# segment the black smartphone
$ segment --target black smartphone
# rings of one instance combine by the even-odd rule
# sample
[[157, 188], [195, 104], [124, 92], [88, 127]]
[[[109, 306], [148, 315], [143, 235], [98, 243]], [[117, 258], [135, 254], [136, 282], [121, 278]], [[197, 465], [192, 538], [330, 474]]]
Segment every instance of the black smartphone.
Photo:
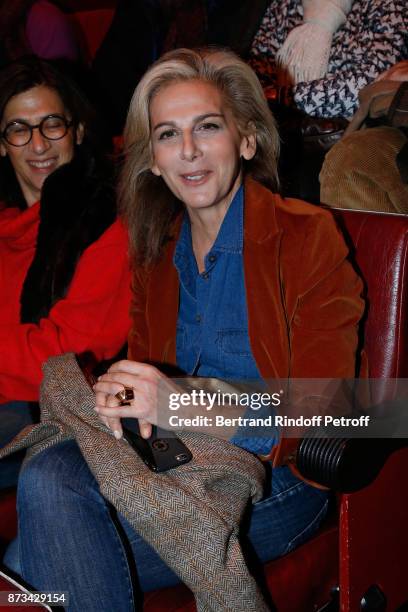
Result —
[[192, 453], [184, 443], [172, 432], [153, 426], [152, 435], [147, 439], [142, 438], [139, 432], [138, 420], [131, 418], [122, 418], [121, 421], [123, 429], [123, 437], [132, 447], [138, 454], [147, 466], [154, 472], [163, 472], [189, 462], [192, 458]]

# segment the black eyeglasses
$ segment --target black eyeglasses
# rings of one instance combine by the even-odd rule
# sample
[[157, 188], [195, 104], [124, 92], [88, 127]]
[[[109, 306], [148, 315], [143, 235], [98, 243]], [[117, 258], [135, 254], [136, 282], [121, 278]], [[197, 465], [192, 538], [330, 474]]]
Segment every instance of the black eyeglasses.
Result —
[[63, 138], [67, 133], [73, 122], [68, 120], [64, 117], [59, 115], [48, 115], [42, 119], [40, 123], [36, 125], [31, 125], [23, 121], [16, 121], [10, 122], [0, 134], [3, 139], [9, 144], [13, 146], [20, 147], [26, 145], [31, 141], [34, 129], [39, 129], [41, 135], [48, 140], [58, 140]]

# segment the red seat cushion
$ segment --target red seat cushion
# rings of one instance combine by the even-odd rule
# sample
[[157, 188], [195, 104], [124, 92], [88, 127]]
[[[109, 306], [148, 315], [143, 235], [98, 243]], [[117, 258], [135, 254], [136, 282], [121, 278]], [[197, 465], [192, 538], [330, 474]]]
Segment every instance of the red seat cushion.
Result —
[[0, 523], [0, 540], [3, 540], [7, 542], [12, 540], [16, 536], [17, 532], [16, 500], [15, 491], [0, 494], [0, 514], [1, 518]]
[[[273, 561], [268, 562], [265, 566], [265, 577], [269, 591], [279, 612], [290, 612], [316, 609], [315, 606], [321, 606], [330, 599], [330, 590], [338, 584], [338, 531], [335, 521], [331, 520], [313, 539], [287, 555]], [[163, 589], [145, 594], [144, 612], [194, 612], [196, 608], [192, 594], [183, 584], [176, 587]]]

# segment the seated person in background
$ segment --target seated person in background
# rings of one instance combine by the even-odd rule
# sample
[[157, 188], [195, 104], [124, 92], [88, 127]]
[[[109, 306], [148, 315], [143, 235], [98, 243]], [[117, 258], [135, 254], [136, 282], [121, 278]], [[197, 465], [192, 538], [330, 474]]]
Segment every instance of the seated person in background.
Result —
[[[361, 104], [345, 136], [327, 154], [320, 174], [321, 192], [321, 202], [333, 207], [375, 211], [382, 212], [408, 214], [408, 59], [398, 63], [379, 77], [376, 82], [361, 91]], [[374, 115], [383, 125], [359, 130], [360, 125]]]
[[405, 0], [275, 0], [271, 1], [259, 0], [249, 3], [237, 0], [213, 0], [209, 18], [209, 40], [221, 44], [227, 44], [245, 56], [260, 77], [278, 121], [283, 144], [280, 165], [283, 193], [319, 203], [320, 191], [318, 177], [326, 152], [340, 137], [357, 107], [359, 90], [396, 62], [405, 57], [408, 16]]
[[[0, 283], [2, 298], [0, 305], [0, 447], [32, 419], [27, 402], [37, 402], [42, 373], [41, 366], [49, 357], [69, 351], [80, 352], [89, 351], [99, 360], [114, 357], [125, 342], [129, 326], [130, 281], [127, 251], [127, 235], [116, 214], [113, 171], [94, 133], [92, 108], [75, 84], [45, 61], [32, 57], [9, 64], [0, 74], [0, 248], [1, 256]], [[10, 475], [11, 481], [5, 480], [5, 464], [1, 468], [3, 485], [12, 483], [15, 475]]]
[[34, 54], [44, 59], [61, 59], [75, 61], [80, 60], [80, 49], [74, 28], [68, 16], [63, 13], [56, 5], [48, 0], [0, 0], [0, 66], [4, 66], [8, 62], [29, 54]]
[[359, 90], [404, 57], [408, 27], [408, 14], [405, 0], [278, 0], [273, 0], [269, 5], [259, 29], [253, 41], [251, 52], [251, 64], [258, 72], [264, 85], [293, 85], [290, 95], [296, 107], [309, 115], [320, 117], [351, 117], [357, 108]]
[[[362, 311], [361, 282], [347, 260], [347, 248], [329, 213], [298, 200], [285, 200], [276, 194], [279, 137], [260, 84], [250, 67], [231, 52], [212, 50], [168, 52], [146, 73], [133, 95], [125, 132], [126, 157], [120, 187], [121, 211], [129, 226], [134, 263], [133, 326], [129, 338], [129, 359], [115, 363], [95, 386], [97, 411], [121, 437], [121, 417], [139, 418], [145, 438], [156, 419], [158, 385], [168, 380], [151, 362], [174, 365], [189, 375], [246, 380], [295, 377], [354, 377], [356, 368], [357, 330]], [[130, 567], [105, 501], [75, 442], [71, 440], [41, 451], [26, 464], [19, 482], [20, 549], [23, 579], [42, 591], [69, 591], [72, 609], [133, 611]], [[310, 537], [325, 517], [328, 493], [314, 488], [294, 476], [286, 465], [267, 472], [272, 475], [269, 493], [253, 507], [247, 536], [261, 562], [283, 555]], [[119, 513], [120, 532], [135, 559], [140, 587], [144, 591], [177, 583], [177, 577]], [[276, 441], [274, 427], [261, 445], [254, 439], [232, 438], [232, 442], [251, 453], [268, 453]], [[116, 395], [128, 386], [133, 392], [127, 406], [120, 405]]]

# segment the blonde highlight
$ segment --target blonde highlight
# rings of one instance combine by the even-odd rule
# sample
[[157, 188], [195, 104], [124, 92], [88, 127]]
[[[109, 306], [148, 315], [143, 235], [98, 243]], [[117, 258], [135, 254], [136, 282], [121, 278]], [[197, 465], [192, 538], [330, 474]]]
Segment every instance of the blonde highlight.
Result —
[[161, 89], [175, 82], [194, 80], [207, 82], [218, 89], [235, 120], [241, 136], [246, 136], [255, 131], [257, 144], [256, 154], [251, 160], [243, 162], [244, 174], [248, 174], [272, 190], [278, 190], [277, 162], [279, 151], [279, 138], [274, 118], [269, 109], [261, 86], [253, 70], [231, 51], [215, 48], [197, 49], [199, 50], [181, 49], [171, 51], [158, 60], [144, 75], [133, 94], [124, 131], [125, 156], [119, 183], [119, 210], [129, 229], [132, 256], [145, 266], [157, 262], [161, 255], [165, 244], [170, 238], [172, 223], [182, 208], [182, 203], [175, 198], [162, 179], [152, 174], [151, 130], [149, 109], [152, 99]]

